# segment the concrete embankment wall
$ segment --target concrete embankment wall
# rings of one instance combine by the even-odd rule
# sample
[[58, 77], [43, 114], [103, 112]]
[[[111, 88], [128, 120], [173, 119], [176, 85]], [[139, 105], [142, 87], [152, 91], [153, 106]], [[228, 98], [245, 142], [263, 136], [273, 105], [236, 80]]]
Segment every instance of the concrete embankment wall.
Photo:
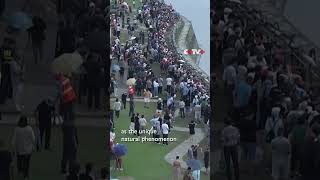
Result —
[[191, 22], [183, 16], [179, 14], [180, 18], [180, 19], [176, 24], [172, 31], [172, 37], [173, 43], [177, 50], [177, 52], [183, 54], [183, 56], [188, 64], [189, 64], [193, 67], [206, 78], [210, 79], [209, 78], [210, 75], [208, 74], [198, 66], [198, 63], [200, 59], [200, 55], [192, 56], [188, 55], [184, 55], [183, 52], [186, 49], [198, 49], [199, 47], [195, 34], [193, 30]]

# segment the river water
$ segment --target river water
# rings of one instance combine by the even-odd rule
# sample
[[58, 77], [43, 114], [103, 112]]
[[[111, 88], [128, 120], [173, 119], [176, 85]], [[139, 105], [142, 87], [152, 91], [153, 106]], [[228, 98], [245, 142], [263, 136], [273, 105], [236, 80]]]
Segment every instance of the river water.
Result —
[[164, 1], [168, 4], [172, 4], [174, 9], [180, 14], [187, 18], [191, 22], [200, 48], [201, 48], [205, 50], [205, 54], [202, 55], [200, 61], [199, 65], [201, 69], [203, 69], [209, 76], [210, 72], [210, 0], [166, 0]]

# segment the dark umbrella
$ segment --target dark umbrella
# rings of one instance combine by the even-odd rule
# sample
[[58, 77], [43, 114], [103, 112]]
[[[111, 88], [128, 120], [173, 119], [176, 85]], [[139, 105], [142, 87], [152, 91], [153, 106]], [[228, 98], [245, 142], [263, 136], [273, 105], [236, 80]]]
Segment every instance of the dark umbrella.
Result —
[[124, 144], [118, 144], [114, 146], [113, 150], [112, 150], [114, 155], [117, 156], [123, 156], [127, 154], [128, 153], [128, 149], [126, 145]]
[[201, 170], [201, 164], [199, 160], [191, 159], [190, 160], [186, 160], [188, 161], [186, 162], [189, 168], [190, 167], [193, 171], [196, 170]]
[[93, 32], [89, 34], [87, 38], [85, 40], [85, 45], [92, 51], [96, 52], [100, 54], [105, 54], [107, 50], [109, 42], [109, 36], [107, 31], [96, 31], [98, 32]]
[[7, 19], [7, 22], [10, 27], [17, 29], [24, 30], [28, 29], [33, 26], [32, 18], [27, 14], [23, 12], [14, 12], [16, 13], [12, 13]]

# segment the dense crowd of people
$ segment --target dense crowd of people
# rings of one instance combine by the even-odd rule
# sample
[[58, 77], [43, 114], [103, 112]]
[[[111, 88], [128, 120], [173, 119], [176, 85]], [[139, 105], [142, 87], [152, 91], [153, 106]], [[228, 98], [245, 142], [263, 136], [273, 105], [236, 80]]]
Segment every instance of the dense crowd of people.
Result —
[[[208, 116], [210, 107], [209, 103], [209, 83], [190, 66], [187, 64], [183, 63], [183, 57], [178, 53], [172, 45], [165, 40], [168, 31], [168, 27], [172, 27], [174, 23], [179, 19], [172, 7], [157, 1], [146, 1], [142, 9], [138, 11], [137, 18], [132, 20], [128, 16], [128, 21], [124, 21], [125, 12], [119, 11], [111, 16], [111, 25], [113, 34], [117, 37], [113, 40], [112, 53], [112, 58], [118, 60], [120, 67], [120, 75], [127, 64], [128, 66], [128, 74], [127, 79], [133, 78], [137, 79], [134, 88], [135, 96], [144, 96], [147, 100], [151, 93], [153, 97], [157, 97], [161, 94], [166, 93], [162, 101], [164, 105], [168, 107], [169, 111], [173, 113], [173, 108], [179, 105], [172, 105], [177, 100], [175, 95], [179, 92], [182, 98], [179, 100], [184, 101], [185, 107], [189, 109], [202, 102], [206, 102], [202, 113], [207, 112], [205, 120], [205, 124], [208, 120]], [[133, 27], [133, 34], [128, 28], [128, 39], [125, 44], [121, 44], [120, 39], [120, 27], [126, 22], [128, 23], [127, 27]], [[145, 28], [148, 29], [147, 42], [145, 39], [144, 31], [139, 32], [140, 37], [133, 36], [138, 29], [137, 28], [140, 24], [144, 24]], [[156, 62], [160, 63], [161, 74], [156, 76], [152, 70], [152, 64]], [[111, 92], [116, 92], [117, 82], [114, 78], [111, 84]], [[120, 3], [119, 7], [123, 7]]]
[[[320, 144], [319, 140], [320, 126], [316, 88], [307, 88], [304, 75], [297, 72], [292, 72], [294, 68], [288, 68], [290, 60], [285, 54], [286, 45], [281, 44], [269, 34], [264, 33], [263, 27], [255, 26], [256, 22], [246, 21], [244, 14], [236, 4], [220, 5], [213, 13], [214, 41], [214, 58], [219, 67], [223, 68], [222, 78], [224, 83], [224, 90], [228, 105], [228, 115], [225, 119], [225, 127], [222, 131], [221, 137], [223, 144], [224, 159], [228, 179], [232, 180], [231, 162], [232, 160], [236, 180], [240, 179], [239, 164], [239, 158], [241, 163], [248, 162], [251, 166], [253, 176], [256, 167], [262, 164], [275, 180], [299, 177], [310, 180], [319, 178], [320, 160], [319, 152]], [[242, 155], [238, 157], [238, 148], [240, 144]]]
[[[127, 98], [129, 98], [129, 116], [131, 119], [129, 125], [129, 130], [135, 130], [135, 135], [139, 136], [139, 130], [145, 130], [147, 124], [150, 124], [155, 132], [152, 137], [156, 139], [155, 143], [168, 145], [171, 142], [165, 141], [160, 141], [160, 137], [165, 138], [172, 137], [170, 129], [174, 126], [176, 110], [180, 113], [180, 117], [185, 119], [186, 115], [195, 114], [193, 119], [198, 123], [209, 124], [210, 114], [209, 81], [204, 78], [191, 66], [186, 63], [182, 55], [177, 52], [176, 47], [167, 40], [168, 34], [170, 34], [175, 23], [179, 20], [179, 16], [172, 7], [161, 1], [143, 1], [142, 7], [131, 7], [124, 1], [113, 1], [112, 4], [116, 10], [111, 14], [111, 33], [113, 36], [111, 50], [111, 55], [112, 63], [120, 67], [116, 70], [112, 70], [111, 92], [116, 98], [111, 111], [111, 123], [113, 127], [121, 111], [126, 108]], [[152, 117], [147, 117], [135, 110], [135, 100], [143, 96], [144, 107], [149, 108], [151, 104], [156, 104], [156, 111]], [[128, 88], [126, 92], [122, 94], [118, 90], [121, 84], [132, 79], [135, 78], [135, 83], [127, 86]], [[192, 135], [194, 134], [195, 122], [192, 121], [189, 126], [193, 131]], [[155, 72], [153, 68], [155, 65], [160, 66], [160, 72]], [[175, 168], [181, 168], [178, 162], [179, 157], [174, 164]], [[116, 164], [116, 168], [122, 170], [123, 168]], [[125, 77], [125, 69], [127, 69], [127, 76]], [[111, 139], [113, 145], [114, 143], [115, 139]], [[181, 170], [176, 169], [176, 172], [181, 172]], [[186, 179], [190, 174], [186, 173]], [[192, 174], [191, 168], [188, 172]], [[151, 118], [150, 122], [146, 119]], [[153, 100], [155, 103], [149, 103]]]

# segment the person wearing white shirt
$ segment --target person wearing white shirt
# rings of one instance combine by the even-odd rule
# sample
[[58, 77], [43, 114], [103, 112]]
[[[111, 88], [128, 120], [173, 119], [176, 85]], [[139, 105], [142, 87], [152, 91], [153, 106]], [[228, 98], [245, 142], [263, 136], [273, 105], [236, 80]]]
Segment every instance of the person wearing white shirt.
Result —
[[115, 104], [114, 102], [114, 104], [113, 108], [115, 112], [117, 118], [119, 118], [121, 107], [121, 103], [117, 97]]
[[153, 93], [154, 97], [158, 97], [158, 91], [159, 83], [155, 80], [153, 83]]
[[173, 79], [169, 77], [166, 79], [167, 91], [167, 92], [171, 93], [171, 88]]
[[196, 121], [200, 121], [201, 119], [201, 105], [198, 103], [197, 103], [194, 108], [195, 114], [195, 119]]
[[180, 116], [181, 118], [185, 118], [185, 102], [181, 99], [180, 103], [179, 101]]
[[163, 139], [163, 144], [164, 144], [168, 145], [168, 141], [167, 140], [169, 132], [169, 127], [167, 123], [165, 122], [164, 122], [161, 127], [164, 140]]
[[140, 129], [143, 130], [147, 129], [146, 128], [147, 121], [146, 120], [144, 117], [144, 115], [142, 115], [141, 118], [139, 118]]
[[32, 153], [35, 149], [36, 140], [34, 132], [32, 128], [28, 123], [27, 117], [23, 116], [19, 119], [18, 125], [14, 130], [14, 132], [12, 140], [12, 145], [14, 152], [17, 156], [17, 163], [19, 168], [19, 172], [22, 173], [24, 179], [28, 179], [29, 177], [29, 173], [30, 161]]

